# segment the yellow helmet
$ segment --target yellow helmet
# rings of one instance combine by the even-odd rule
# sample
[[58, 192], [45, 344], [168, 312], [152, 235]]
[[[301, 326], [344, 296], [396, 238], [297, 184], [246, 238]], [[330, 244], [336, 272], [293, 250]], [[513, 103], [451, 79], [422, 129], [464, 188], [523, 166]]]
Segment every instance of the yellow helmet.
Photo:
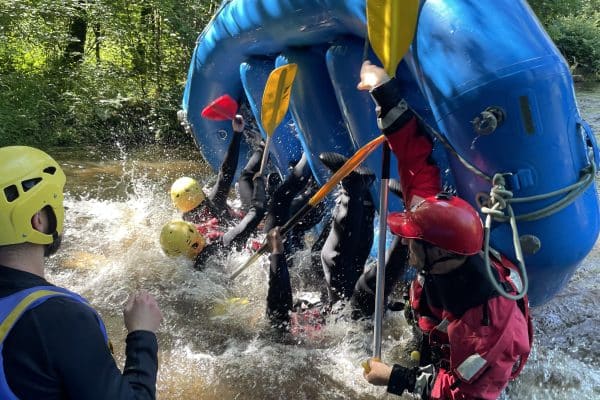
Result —
[[183, 255], [189, 258], [193, 259], [204, 249], [206, 242], [204, 238], [197, 230], [194, 224], [180, 220], [174, 220], [165, 224], [162, 228], [160, 236], [160, 242], [163, 252], [170, 257], [175, 257]]
[[171, 198], [176, 208], [177, 208], [182, 212], [187, 212], [195, 208], [203, 202], [205, 198], [205, 195], [200, 186], [197, 180], [187, 177], [183, 177], [178, 179], [172, 184], [170, 192]]
[[56, 234], [61, 235], [63, 228], [64, 213], [63, 198], [63, 190], [66, 179], [64, 172], [55, 160], [41, 150], [24, 146], [9, 146], [0, 148], [0, 227], [0, 245], [7, 245], [25, 243], [44, 244], [52, 244], [54, 239], [52, 233], [48, 234], [35, 230], [31, 224], [32, 217], [46, 206], [51, 206], [56, 218]]

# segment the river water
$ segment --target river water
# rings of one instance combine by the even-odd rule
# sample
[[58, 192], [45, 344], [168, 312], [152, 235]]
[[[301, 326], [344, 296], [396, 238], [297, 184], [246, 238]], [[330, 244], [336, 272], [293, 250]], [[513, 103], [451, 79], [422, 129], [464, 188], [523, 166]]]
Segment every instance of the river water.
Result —
[[[62, 251], [50, 260], [47, 279], [80, 293], [88, 298], [106, 322], [119, 366], [123, 365], [125, 329], [122, 320], [122, 305], [131, 289], [146, 288], [156, 296], [164, 315], [164, 322], [158, 334], [160, 366], [158, 384], [158, 399], [391, 399], [384, 389], [369, 385], [362, 377], [360, 362], [370, 355], [371, 327], [367, 322], [330, 321], [316, 336], [296, 338], [292, 341], [275, 340], [266, 325], [264, 314], [268, 275], [265, 261], [252, 267], [231, 284], [226, 277], [251, 253], [244, 251], [213, 259], [204, 271], [194, 271], [188, 261], [165, 258], [159, 249], [158, 234], [163, 223], [178, 216], [170, 203], [168, 189], [175, 178], [185, 175], [205, 177], [211, 174], [195, 149], [168, 150], [161, 148], [149, 148], [144, 151], [126, 152], [116, 143], [114, 150], [78, 149], [56, 149], [50, 152], [64, 167], [68, 177], [66, 201], [67, 210], [65, 234]], [[600, 345], [598, 340], [600, 289], [600, 248], [597, 244], [564, 290], [550, 302], [533, 310], [536, 330], [535, 347], [528, 363], [518, 380], [510, 384], [502, 399], [600, 399]], [[383, 359], [390, 360], [406, 359], [413, 349], [412, 334], [401, 313], [389, 313], [384, 322]], [[580, 87], [578, 97], [582, 114], [600, 134], [600, 87]], [[291, 271], [294, 289], [311, 291], [309, 267], [301, 253]]]

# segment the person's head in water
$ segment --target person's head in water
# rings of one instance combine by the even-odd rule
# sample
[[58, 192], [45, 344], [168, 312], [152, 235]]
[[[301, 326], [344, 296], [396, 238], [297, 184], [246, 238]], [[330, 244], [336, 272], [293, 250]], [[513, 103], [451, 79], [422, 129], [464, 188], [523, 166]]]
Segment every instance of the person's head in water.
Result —
[[206, 245], [206, 240], [197, 230], [195, 225], [189, 222], [178, 220], [174, 220], [165, 224], [162, 228], [160, 235], [160, 244], [163, 251], [167, 255], [171, 257], [185, 256], [191, 259], [193, 259], [200, 254]]
[[472, 206], [460, 198], [445, 193], [441, 193], [435, 196], [428, 197], [413, 206], [411, 210], [399, 213], [391, 213], [388, 217], [388, 225], [393, 233], [403, 238], [403, 243], [409, 247], [409, 264], [417, 269], [436, 274], [446, 273], [463, 264], [467, 256], [473, 255], [481, 251], [483, 240], [483, 227], [480, 217]]
[[172, 184], [170, 191], [171, 200], [176, 208], [183, 213], [188, 212], [200, 206], [205, 201], [206, 196], [197, 180], [189, 177], [181, 177]]
[[15, 246], [22, 246], [26, 245], [43, 246], [45, 257], [55, 253], [60, 245], [64, 218], [63, 191], [66, 180], [63, 170], [54, 159], [44, 152], [35, 148], [23, 146], [0, 147], [0, 252], [6, 251], [9, 247], [14, 250]]

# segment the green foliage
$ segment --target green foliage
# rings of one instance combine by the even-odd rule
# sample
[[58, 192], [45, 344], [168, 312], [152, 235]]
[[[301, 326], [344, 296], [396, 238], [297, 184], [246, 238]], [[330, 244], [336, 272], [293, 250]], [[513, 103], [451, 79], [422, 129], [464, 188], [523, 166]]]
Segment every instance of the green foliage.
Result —
[[583, 72], [590, 74], [600, 74], [600, 13], [597, 12], [590, 17], [575, 16], [571, 15], [557, 18], [548, 26], [548, 32], [561, 52], [565, 57], [571, 66], [575, 66]]
[[29, 111], [41, 108], [37, 106], [47, 102], [42, 97], [35, 95], [37, 87], [41, 82], [30, 79], [18, 75], [4, 76], [11, 80], [11, 87], [4, 83], [0, 83], [0, 133], [0, 146], [11, 144], [34, 144], [41, 141], [41, 135], [42, 131], [38, 118], [30, 118]]
[[[197, 36], [218, 8], [222, 0], [63, 0], [59, 1], [37, 0], [1, 0], [0, 5], [0, 145], [12, 144], [49, 145], [107, 143], [113, 142], [141, 144], [157, 141], [177, 142], [190, 141], [179, 125], [176, 119], [191, 54]], [[586, 72], [600, 74], [600, 37], [599, 20], [600, 0], [529, 0], [531, 5], [568, 61]], [[69, 57], [72, 48], [84, 48], [81, 57]], [[82, 37], [85, 46], [69, 46]]]
[[[5, 0], [0, 3], [0, 145], [13, 144], [47, 145], [100, 143], [117, 141], [136, 144], [158, 141], [178, 142], [190, 140], [180, 127], [176, 119], [186, 74], [196, 37], [218, 7], [219, 0], [133, 0], [124, 2], [115, 0], [64, 0], [57, 2], [42, 0]], [[85, 51], [79, 63], [65, 57], [69, 44], [78, 39], [71, 30], [76, 19], [85, 29]]]
[[528, 0], [528, 2], [538, 17], [545, 25], [552, 20], [560, 16], [568, 15], [573, 12], [579, 12], [586, 1], [584, 0]]
[[567, 61], [573, 69], [600, 78], [600, 0], [529, 0], [528, 2]]

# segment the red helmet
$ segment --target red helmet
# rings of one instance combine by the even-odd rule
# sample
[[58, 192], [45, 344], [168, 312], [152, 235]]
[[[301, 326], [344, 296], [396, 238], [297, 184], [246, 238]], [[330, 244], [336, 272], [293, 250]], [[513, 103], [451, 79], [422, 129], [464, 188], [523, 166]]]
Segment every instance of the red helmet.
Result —
[[483, 241], [483, 226], [479, 215], [471, 205], [458, 197], [443, 193], [435, 196], [431, 196], [423, 200], [415, 206], [411, 211], [391, 213], [388, 217], [387, 221], [391, 231], [396, 235], [406, 238], [423, 240], [445, 250], [464, 255], [472, 255], [477, 253], [481, 250]]

